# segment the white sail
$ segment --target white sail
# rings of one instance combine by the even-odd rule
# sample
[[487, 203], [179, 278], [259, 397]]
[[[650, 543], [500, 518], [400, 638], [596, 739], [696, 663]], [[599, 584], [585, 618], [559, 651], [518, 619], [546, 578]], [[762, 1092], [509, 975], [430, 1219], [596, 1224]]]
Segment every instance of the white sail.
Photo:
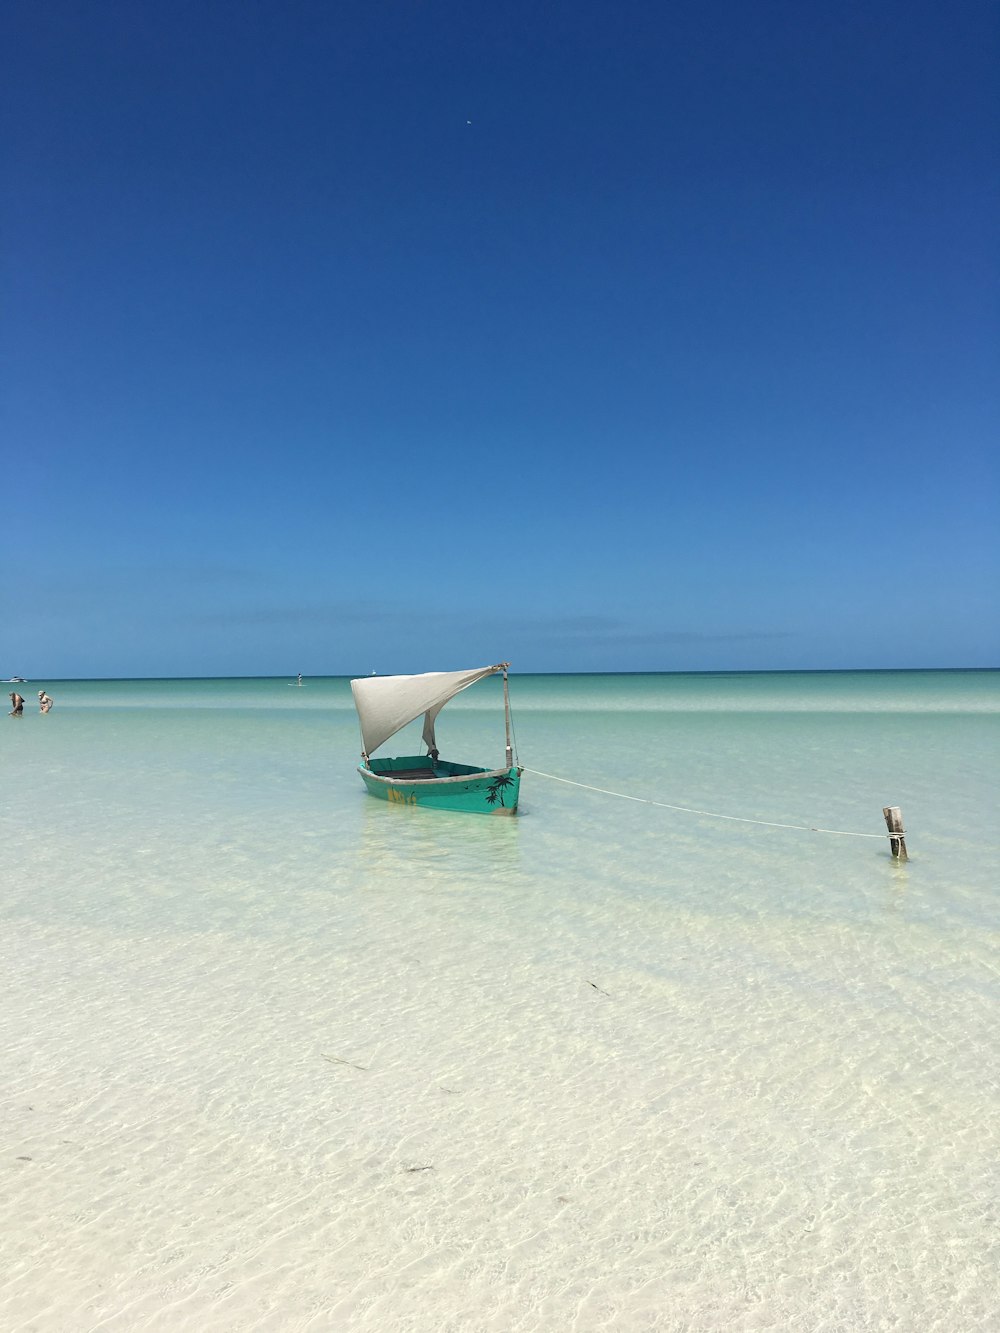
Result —
[[404, 726], [421, 714], [425, 714], [423, 739], [429, 748], [434, 748], [434, 722], [442, 707], [458, 693], [482, 679], [503, 669], [505, 663], [462, 671], [425, 673], [420, 675], [358, 678], [351, 681], [352, 692], [359, 717], [365, 754], [370, 756], [375, 750]]

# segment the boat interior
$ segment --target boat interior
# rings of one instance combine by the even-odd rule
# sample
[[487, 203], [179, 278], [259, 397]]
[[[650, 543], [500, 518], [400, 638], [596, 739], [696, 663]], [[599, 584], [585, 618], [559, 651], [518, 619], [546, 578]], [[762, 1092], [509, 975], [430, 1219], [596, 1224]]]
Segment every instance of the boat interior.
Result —
[[480, 767], [466, 765], [438, 758], [435, 763], [429, 755], [368, 759], [368, 767], [374, 775], [405, 781], [431, 780], [446, 777], [478, 774], [490, 771]]

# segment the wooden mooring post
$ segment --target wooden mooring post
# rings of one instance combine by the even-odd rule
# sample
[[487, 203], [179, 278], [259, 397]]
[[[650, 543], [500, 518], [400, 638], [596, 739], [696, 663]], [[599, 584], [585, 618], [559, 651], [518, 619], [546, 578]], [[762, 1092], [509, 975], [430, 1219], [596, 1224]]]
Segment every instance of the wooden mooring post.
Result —
[[902, 861], [909, 860], [904, 836], [905, 832], [900, 807], [891, 806], [882, 808], [887, 828], [890, 835], [890, 848], [892, 856], [896, 859]]

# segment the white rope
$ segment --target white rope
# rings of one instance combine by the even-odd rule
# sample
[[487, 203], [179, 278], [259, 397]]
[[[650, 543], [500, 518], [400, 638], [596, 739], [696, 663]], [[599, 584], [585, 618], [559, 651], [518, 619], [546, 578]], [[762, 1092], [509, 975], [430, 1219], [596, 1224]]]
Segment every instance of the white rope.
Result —
[[745, 817], [740, 817], [681, 806], [604, 789], [525, 767], [524, 771], [534, 775], [610, 796], [690, 814], [736, 822], [740, 822], [761, 826], [799, 831], [806, 831], [841, 836], [850, 836], [864, 838], [882, 838], [886, 837], [900, 839], [905, 835], [903, 830], [884, 834], [864, 833], [758, 820]]

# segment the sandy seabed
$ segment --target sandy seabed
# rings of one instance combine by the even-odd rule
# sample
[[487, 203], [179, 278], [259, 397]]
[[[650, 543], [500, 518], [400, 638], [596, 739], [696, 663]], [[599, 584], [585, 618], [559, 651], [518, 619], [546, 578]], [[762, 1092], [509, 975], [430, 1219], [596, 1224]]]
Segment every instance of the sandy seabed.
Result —
[[0, 1286], [0, 1322], [10, 1330], [182, 1329], [947, 1329], [991, 1327], [1000, 1262], [998, 1130], [987, 1073], [996, 1037], [983, 999], [970, 987], [948, 997], [949, 1019], [964, 1032], [960, 1045], [940, 1035], [930, 986], [893, 977], [893, 957], [877, 984], [839, 969], [836, 938], [811, 941], [829, 960], [820, 974], [784, 942], [722, 937], [692, 918], [672, 933], [669, 962], [642, 972], [581, 955], [557, 965], [543, 941], [511, 935], [496, 919], [460, 940], [418, 905], [398, 914], [384, 902], [358, 940], [111, 939], [98, 929], [68, 939], [26, 929], [15, 933], [4, 1026], [22, 1036], [6, 1043], [8, 1160], [0, 1216], [6, 1258]]

